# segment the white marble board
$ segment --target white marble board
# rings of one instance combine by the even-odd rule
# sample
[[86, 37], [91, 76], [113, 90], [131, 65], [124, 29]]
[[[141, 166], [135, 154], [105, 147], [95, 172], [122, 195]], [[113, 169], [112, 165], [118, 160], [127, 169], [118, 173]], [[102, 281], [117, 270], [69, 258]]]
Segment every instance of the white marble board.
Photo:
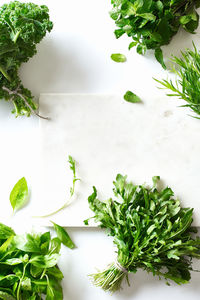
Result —
[[162, 185], [168, 185], [173, 188], [176, 197], [180, 198], [183, 206], [194, 207], [195, 225], [200, 227], [200, 220], [196, 218], [200, 213], [199, 199], [200, 191], [200, 164], [199, 155], [200, 151], [199, 132], [199, 121], [187, 115], [188, 111], [177, 107], [177, 103], [165, 96], [154, 98], [149, 95], [144, 96], [142, 104], [131, 104], [124, 101], [121, 95], [69, 94], [41, 94], [40, 99], [40, 114], [50, 117], [50, 121], [40, 120], [41, 154], [39, 179], [40, 183], [39, 193], [37, 198], [40, 204], [40, 213], [45, 214], [61, 206], [68, 198], [72, 175], [67, 163], [67, 155], [72, 155], [78, 163], [77, 168], [77, 174], [81, 179], [76, 188], [77, 194], [68, 208], [50, 218], [66, 226], [83, 226], [83, 220], [91, 215], [86, 198], [91, 194], [93, 184], [98, 188], [100, 200], [112, 197], [112, 183], [117, 173], [127, 174], [128, 178], [136, 183], [151, 183], [152, 176], [161, 175]]

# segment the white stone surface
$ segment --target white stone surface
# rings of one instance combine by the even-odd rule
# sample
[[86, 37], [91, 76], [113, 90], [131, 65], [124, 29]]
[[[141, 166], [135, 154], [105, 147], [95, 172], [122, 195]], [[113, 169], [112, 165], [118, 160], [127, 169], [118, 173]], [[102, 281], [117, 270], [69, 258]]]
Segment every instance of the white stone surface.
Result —
[[146, 182], [150, 184], [153, 176], [159, 175], [163, 181], [162, 186], [168, 185], [173, 188], [176, 197], [180, 198], [182, 205], [186, 207], [190, 206], [195, 209], [195, 225], [200, 225], [200, 214], [199, 201], [200, 187], [199, 183], [200, 179], [200, 164], [199, 155], [200, 151], [199, 134], [199, 120], [192, 118], [185, 118], [185, 110], [178, 110], [175, 104], [166, 97], [160, 97], [144, 96], [142, 104], [133, 104], [125, 102], [121, 96], [104, 95], [42, 94], [40, 98], [40, 114], [49, 117], [49, 121], [40, 119], [41, 141], [41, 157], [40, 168], [41, 172], [39, 177], [40, 187], [37, 198], [43, 214], [56, 210], [67, 200], [67, 188], [72, 180], [72, 175], [67, 166], [67, 157], [70, 153], [78, 163], [77, 168], [77, 174], [81, 179], [76, 188], [78, 194], [67, 208], [52, 218], [66, 226], [83, 226], [83, 221], [91, 214], [88, 208], [87, 198], [91, 194], [93, 184], [97, 187], [101, 199], [105, 200], [113, 196], [112, 191], [113, 185], [112, 183], [118, 173], [128, 175], [128, 179], [139, 184]]

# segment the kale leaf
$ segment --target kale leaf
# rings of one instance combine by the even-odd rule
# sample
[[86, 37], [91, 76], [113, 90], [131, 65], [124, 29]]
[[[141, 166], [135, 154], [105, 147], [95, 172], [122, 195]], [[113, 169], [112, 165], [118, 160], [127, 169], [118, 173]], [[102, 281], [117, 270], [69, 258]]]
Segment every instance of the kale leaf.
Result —
[[[200, 238], [193, 235], [196, 230], [191, 226], [192, 222], [193, 209], [187, 208], [182, 208], [178, 199], [175, 200], [173, 191], [168, 186], [160, 191], [157, 186], [159, 177], [153, 177], [153, 187], [149, 188], [143, 185], [137, 186], [130, 182], [127, 182], [126, 176], [118, 174], [114, 183], [114, 192], [115, 200], [111, 199], [104, 202], [98, 200], [96, 187], [88, 200], [90, 208], [95, 214], [93, 218], [100, 226], [108, 230], [109, 235], [113, 236], [115, 244], [117, 248], [117, 258], [115, 262], [110, 264], [104, 271], [91, 275], [93, 281], [95, 285], [109, 291], [114, 292], [120, 289], [123, 279], [128, 277], [128, 273], [132, 272], [136, 273], [138, 269], [142, 269], [148, 272], [152, 272], [154, 276], [164, 277], [167, 282], [172, 281], [178, 284], [182, 284], [187, 283], [190, 279], [190, 272], [192, 269], [192, 264], [191, 260], [193, 257], [200, 258]], [[84, 223], [88, 225], [88, 219]]]
[[30, 91], [24, 87], [19, 77], [18, 71], [21, 64], [27, 61], [37, 53], [36, 45], [42, 40], [46, 33], [51, 31], [53, 24], [49, 19], [48, 9], [45, 5], [39, 6], [32, 3], [22, 3], [18, 1], [14, 1], [7, 4], [5, 4], [0, 7], [0, 99], [4, 99], [7, 101], [12, 101], [14, 108], [13, 112], [16, 116], [25, 115], [29, 116], [32, 113], [39, 115], [36, 111], [38, 106], [33, 102], [33, 97]]
[[137, 45], [137, 52], [144, 55], [147, 49], [151, 49], [155, 50], [155, 56], [159, 63], [165, 68], [161, 46], [169, 44], [173, 36], [176, 34], [180, 27], [193, 34], [199, 23], [199, 16], [196, 10], [200, 5], [199, 0], [150, 0], [146, 1], [140, 0], [111, 0], [113, 8], [110, 14], [111, 18], [115, 21], [116, 26], [119, 28], [115, 30], [116, 39], [120, 37], [124, 34], [126, 34], [134, 40], [129, 44], [129, 49]]

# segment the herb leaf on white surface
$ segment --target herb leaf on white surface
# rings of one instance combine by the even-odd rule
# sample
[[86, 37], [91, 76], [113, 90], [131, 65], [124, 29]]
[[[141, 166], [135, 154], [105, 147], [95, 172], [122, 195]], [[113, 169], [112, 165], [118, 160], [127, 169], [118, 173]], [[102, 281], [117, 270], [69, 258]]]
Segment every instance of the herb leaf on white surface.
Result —
[[32, 3], [22, 3], [18, 1], [14, 1], [0, 6], [0, 83], [0, 99], [4, 99], [13, 103], [14, 107], [13, 113], [17, 116], [24, 115], [28, 116], [32, 113], [44, 118], [37, 113], [37, 106], [31, 93], [31, 91], [24, 87], [19, 76], [19, 70], [20, 66], [36, 54], [36, 45], [43, 39], [47, 32], [52, 31], [53, 24], [49, 19], [48, 9], [45, 5], [39, 6]]
[[49, 217], [56, 214], [66, 208], [71, 202], [74, 195], [75, 191], [76, 182], [80, 180], [76, 175], [76, 162], [69, 154], [68, 158], [68, 162], [71, 170], [72, 170], [73, 174], [73, 180], [72, 187], [70, 187], [70, 197], [67, 202], [65, 202], [63, 206], [62, 206], [58, 209], [48, 214], [41, 216], [36, 216], [34, 217], [40, 218], [44, 218]]
[[75, 244], [74, 244], [66, 230], [61, 226], [53, 222], [52, 222], [54, 226], [54, 228], [57, 234], [57, 236], [62, 243], [62, 244], [71, 249], [74, 249], [75, 248]]
[[171, 91], [172, 92], [167, 94], [168, 96], [177, 97], [180, 99], [184, 100], [188, 103], [180, 107], [189, 107], [192, 111], [196, 113], [197, 116], [193, 116], [196, 118], [200, 118], [200, 80], [199, 82], [200, 74], [200, 52], [196, 48], [193, 43], [194, 51], [188, 49], [184, 52], [181, 52], [182, 56], [181, 58], [174, 56], [171, 60], [174, 65], [176, 66], [172, 67], [172, 72], [176, 75], [176, 79], [174, 82], [171, 80], [165, 80], [167, 79], [161, 80], [155, 79], [158, 83], [162, 85], [163, 88]]
[[142, 102], [140, 98], [140, 97], [137, 96], [137, 95], [130, 91], [127, 91], [124, 96], [124, 100], [131, 103], [138, 103]]
[[126, 62], [126, 60], [127, 60], [125, 55], [118, 53], [113, 54], [111, 55], [111, 59], [116, 62], [123, 63], [121, 62]]
[[28, 199], [28, 187], [26, 179], [23, 177], [16, 183], [12, 190], [10, 194], [10, 202], [13, 209], [13, 212], [15, 212], [20, 209], [27, 203]]
[[[113, 237], [115, 246], [117, 247], [117, 259], [104, 270], [91, 275], [93, 283], [107, 291], [114, 292], [120, 289], [123, 280], [128, 278], [129, 273], [136, 273], [138, 269], [142, 269], [166, 280], [169, 285], [170, 280], [180, 285], [189, 282], [191, 276], [192, 266], [192, 257], [200, 258], [200, 238], [193, 234], [197, 231], [191, 226], [193, 219], [193, 209], [189, 208], [182, 208], [179, 200], [174, 198], [174, 194], [171, 188], [167, 187], [161, 190], [157, 189], [158, 176], [153, 178], [153, 185], [151, 188], [144, 185], [137, 185], [127, 181], [127, 177], [118, 174], [114, 183], [114, 199], [111, 198], [103, 202], [97, 199], [97, 189], [94, 186], [92, 195], [88, 199], [89, 207], [94, 213], [94, 221], [98, 223], [100, 227], [106, 228], [109, 235]], [[90, 219], [85, 221], [86, 226]]]
[[189, 1], [181, 0], [150, 0], [146, 1], [138, 0], [110, 0], [113, 7], [110, 13], [111, 18], [113, 19], [117, 27], [115, 34], [116, 38], [120, 38], [122, 35], [126, 34], [134, 40], [130, 43], [129, 48], [136, 47], [137, 52], [140, 54], [144, 54], [149, 49], [153, 49], [155, 52], [155, 56], [159, 63], [166, 69], [163, 58], [161, 47], [170, 43], [171, 39], [178, 31], [181, 26], [186, 32], [194, 33], [198, 26], [199, 22], [199, 16], [196, 10], [200, 5], [199, 0], [187, 0]]

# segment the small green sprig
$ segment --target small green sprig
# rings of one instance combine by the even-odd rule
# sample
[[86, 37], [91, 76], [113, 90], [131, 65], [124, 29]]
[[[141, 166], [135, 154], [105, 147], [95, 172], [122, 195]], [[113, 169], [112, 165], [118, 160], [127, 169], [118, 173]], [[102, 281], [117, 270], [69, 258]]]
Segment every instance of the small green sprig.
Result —
[[[186, 101], [188, 103], [180, 107], [188, 107], [192, 110], [198, 115], [200, 116], [200, 79], [199, 81], [200, 75], [200, 52], [196, 48], [193, 43], [194, 51], [188, 49], [184, 52], [181, 52], [182, 56], [181, 59], [175, 56], [171, 59], [172, 63], [176, 64], [176, 66], [172, 67], [172, 71], [176, 76], [177, 78], [174, 83], [172, 80], [167, 80], [165, 79], [161, 81], [157, 79], [155, 79], [158, 83], [162, 85], [164, 89], [172, 90], [170, 91], [173, 92], [166, 95], [170, 96], [174, 96]], [[195, 118], [200, 119], [198, 116], [194, 116]]]
[[[192, 222], [193, 209], [189, 208], [181, 208], [179, 200], [175, 199], [173, 191], [168, 187], [159, 191], [157, 187], [159, 176], [153, 177], [153, 186], [150, 188], [143, 185], [136, 185], [131, 182], [127, 182], [127, 177], [118, 174], [114, 183], [114, 193], [115, 199], [111, 198], [104, 202], [98, 200], [96, 188], [94, 186], [92, 195], [88, 198], [89, 207], [94, 213], [93, 219], [98, 223], [100, 227], [107, 229], [109, 235], [113, 236], [115, 245], [117, 248], [117, 259], [112, 263], [103, 271], [90, 275], [94, 284], [102, 288], [106, 291], [114, 292], [120, 289], [122, 282], [126, 278], [128, 282], [128, 273], [136, 273], [138, 269], [142, 269], [160, 278], [164, 278], [167, 282], [172, 281], [180, 285], [189, 282], [192, 269], [192, 257], [200, 258], [200, 239], [194, 235], [195, 229], [191, 226]], [[88, 225], [89, 218], [84, 224]]]
[[36, 218], [44, 218], [49, 217], [56, 214], [66, 208], [71, 202], [73, 196], [75, 192], [75, 188], [76, 182], [80, 180], [80, 179], [76, 177], [76, 163], [74, 159], [69, 154], [68, 158], [68, 162], [71, 170], [72, 170], [73, 174], [73, 180], [72, 187], [70, 187], [70, 198], [58, 209], [57, 210], [45, 215], [41, 216], [36, 216]]

